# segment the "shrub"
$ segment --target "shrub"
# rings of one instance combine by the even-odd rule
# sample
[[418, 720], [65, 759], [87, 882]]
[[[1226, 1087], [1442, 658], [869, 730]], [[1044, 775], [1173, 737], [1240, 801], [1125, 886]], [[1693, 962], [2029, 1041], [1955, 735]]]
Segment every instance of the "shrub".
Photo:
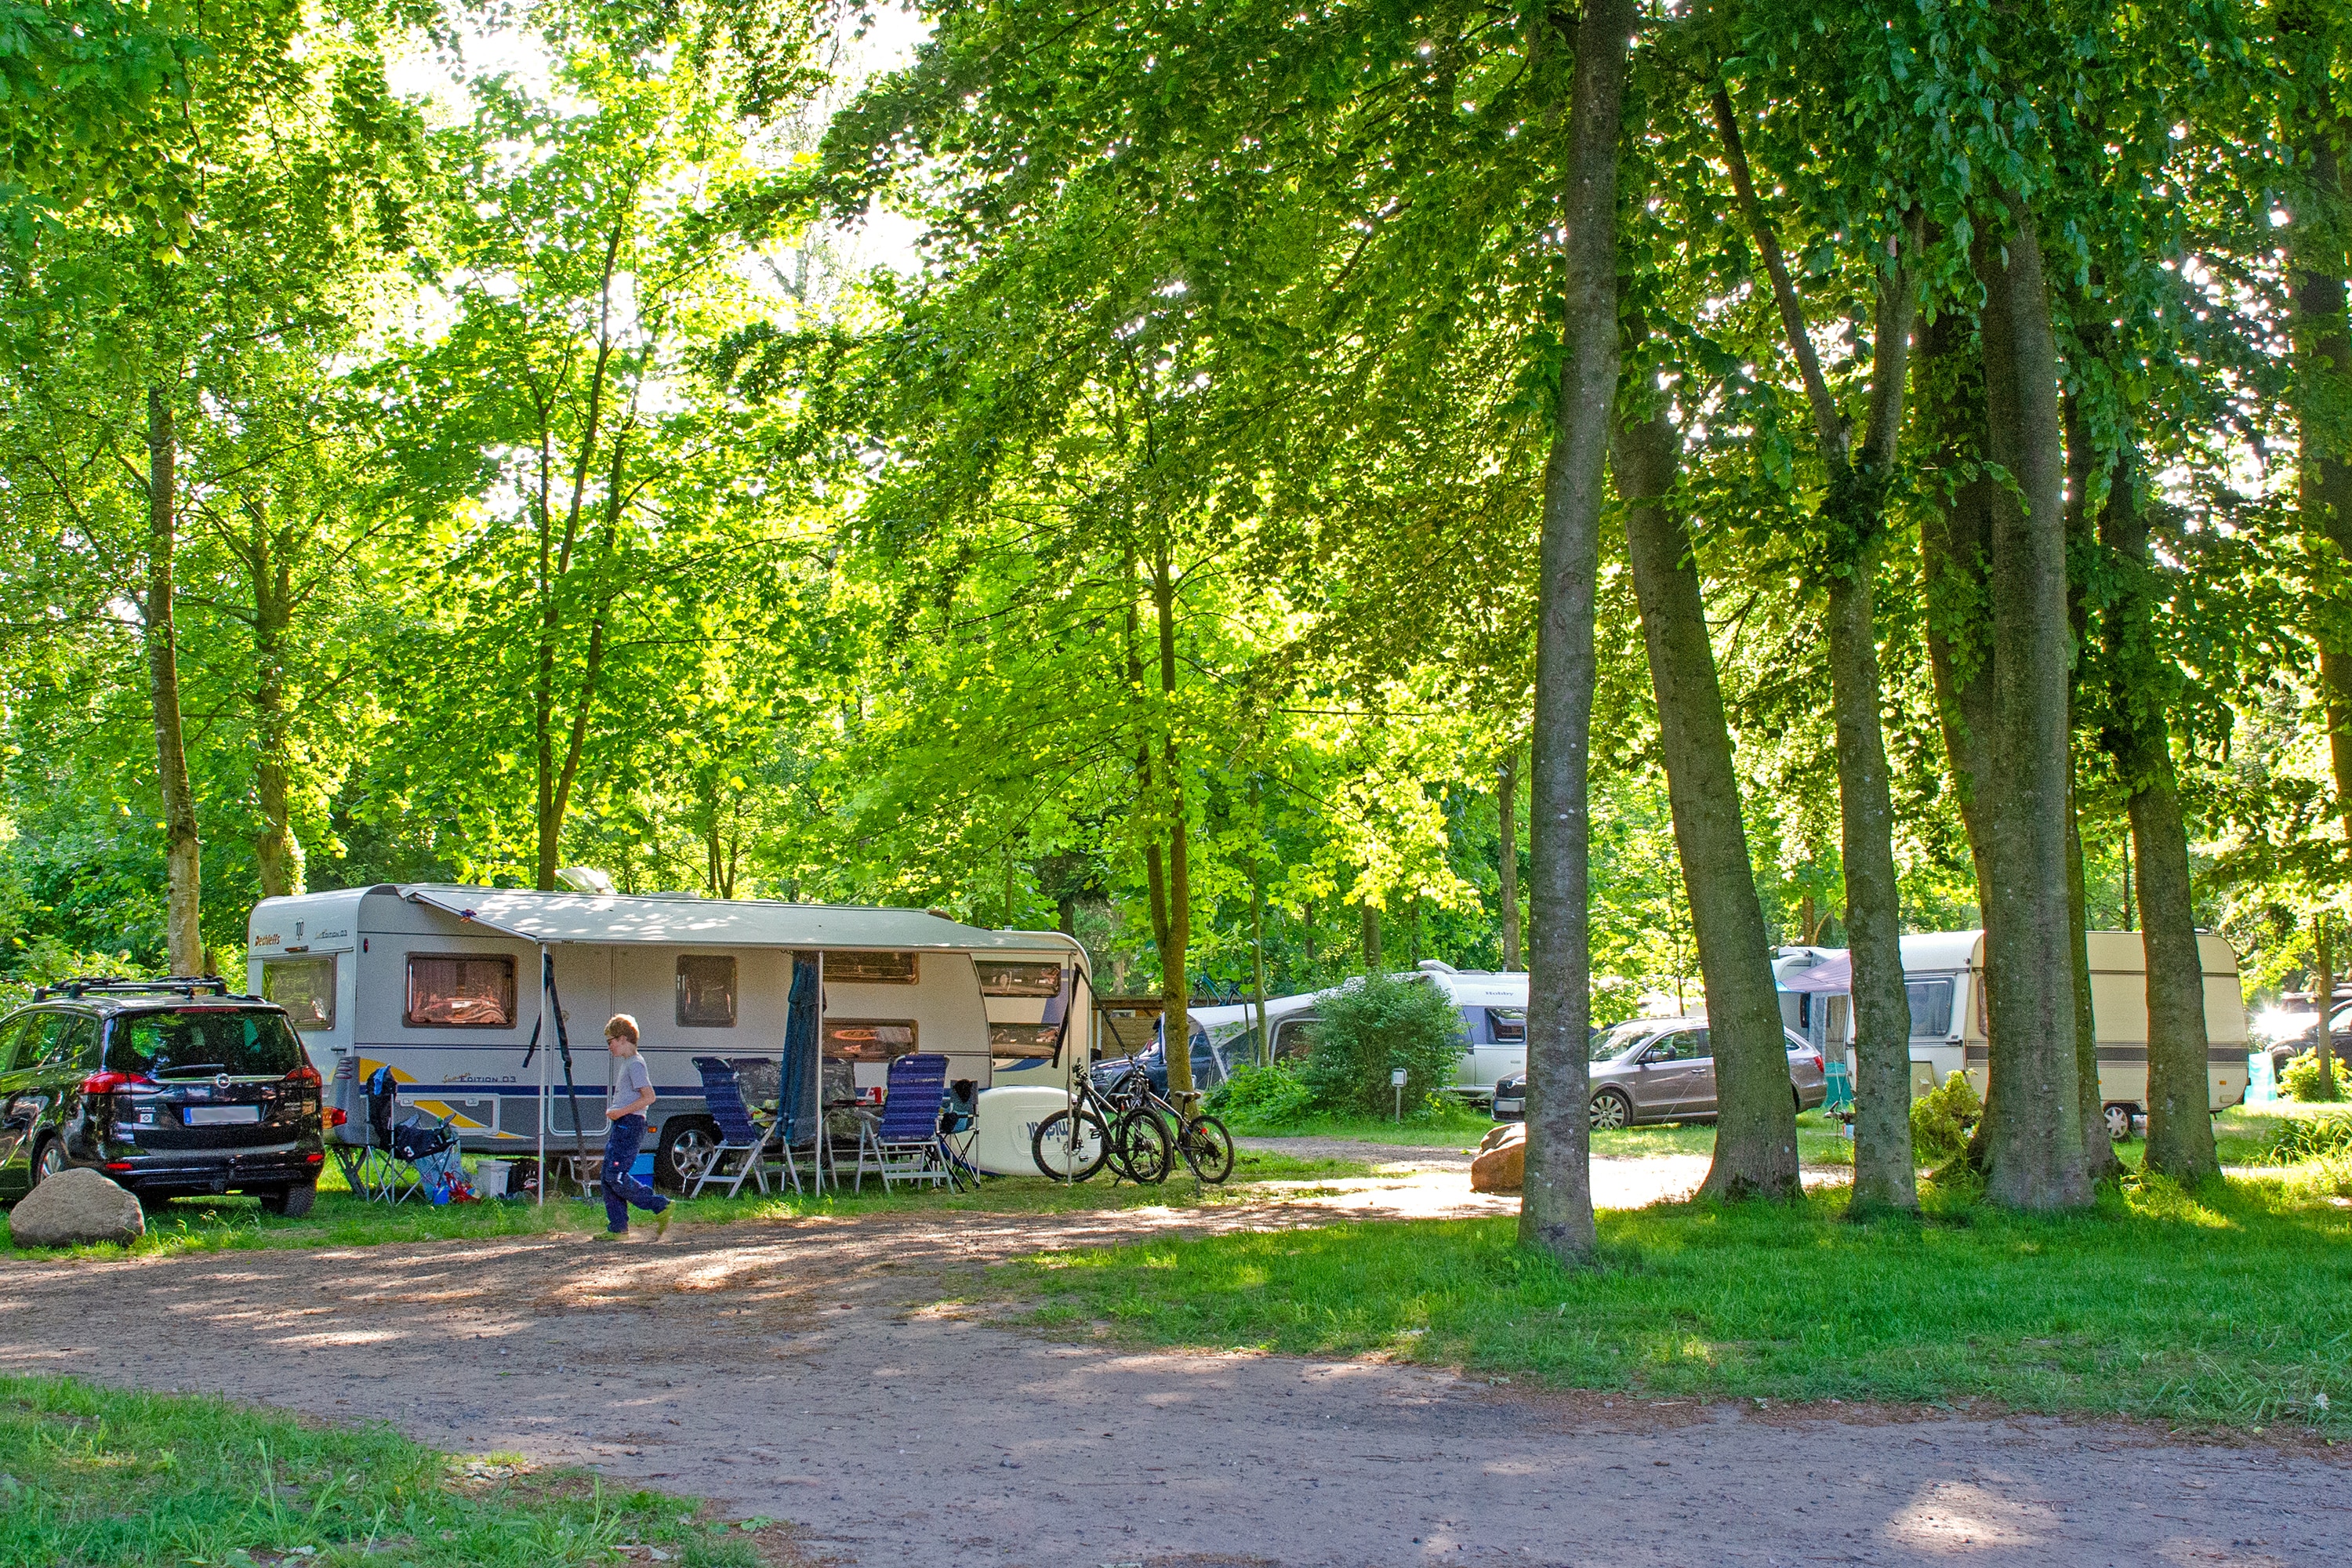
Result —
[[1370, 974], [1318, 1003], [1320, 1018], [1313, 1030], [1309, 1057], [1301, 1077], [1318, 1109], [1338, 1114], [1385, 1115], [1393, 1111], [1395, 1092], [1390, 1080], [1394, 1068], [1405, 1068], [1404, 1105], [1418, 1108], [1433, 1090], [1452, 1084], [1463, 1045], [1461, 1018], [1448, 997], [1436, 986], [1423, 981]]
[[1208, 1096], [1208, 1108], [1218, 1115], [1244, 1124], [1284, 1125], [1312, 1110], [1313, 1095], [1296, 1068], [1286, 1063], [1269, 1065], [1244, 1064]]
[[2267, 1160], [2284, 1163], [2314, 1159], [2352, 1158], [2352, 1116], [2318, 1119], [2298, 1119], [2283, 1121], [2275, 1130], [2263, 1152]]
[[1915, 1157], [1930, 1163], [1948, 1159], [1963, 1152], [1971, 1131], [1982, 1116], [1983, 1105], [1962, 1072], [1953, 1071], [1944, 1084], [1911, 1102], [1910, 1115]]
[[2315, 1048], [2294, 1057], [2280, 1076], [2280, 1089], [2288, 1098], [2305, 1102], [2333, 1101], [2344, 1098], [2343, 1078], [2346, 1068], [2344, 1060], [2339, 1057], [2333, 1058], [2333, 1072], [2325, 1072]]

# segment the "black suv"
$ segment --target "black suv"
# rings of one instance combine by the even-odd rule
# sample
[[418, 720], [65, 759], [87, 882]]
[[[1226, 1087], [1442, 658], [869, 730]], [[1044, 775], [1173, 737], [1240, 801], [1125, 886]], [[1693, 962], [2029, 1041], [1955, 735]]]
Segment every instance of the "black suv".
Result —
[[76, 980], [37, 991], [32, 1003], [0, 1019], [0, 1204], [20, 1198], [46, 1177], [73, 1166], [97, 1169], [148, 1204], [186, 1194], [255, 1194], [268, 1212], [296, 1216], [310, 1211], [323, 1158], [320, 1082], [282, 1007], [258, 997], [231, 994], [217, 978], [148, 981]]

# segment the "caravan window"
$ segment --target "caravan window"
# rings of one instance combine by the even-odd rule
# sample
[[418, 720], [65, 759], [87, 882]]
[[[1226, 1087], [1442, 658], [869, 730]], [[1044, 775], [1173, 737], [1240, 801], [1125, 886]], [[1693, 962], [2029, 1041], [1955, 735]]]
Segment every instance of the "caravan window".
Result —
[[332, 1030], [335, 1023], [336, 960], [331, 956], [272, 959], [262, 962], [262, 996], [284, 1008], [298, 1029], [307, 1031]]
[[910, 952], [827, 952], [823, 954], [824, 977], [828, 983], [850, 984], [915, 984], [918, 980], [917, 954]]
[[734, 1027], [737, 1015], [737, 959], [730, 955], [682, 955], [677, 961], [676, 985], [676, 1022], [686, 1027]]
[[1056, 1055], [1062, 1026], [1055, 1024], [992, 1023], [990, 1026], [991, 1054], [998, 1067], [1007, 1067], [1019, 1060], [1051, 1058]]
[[1526, 1040], [1526, 1009], [1517, 1007], [1490, 1007], [1486, 1010], [1492, 1041], [1498, 1044], [1523, 1044]]
[[1059, 994], [1062, 985], [1063, 970], [1059, 963], [1046, 963], [976, 960], [976, 966], [982, 995], [1003, 997], [1053, 997]]
[[823, 1055], [830, 1059], [875, 1064], [885, 1063], [896, 1057], [911, 1053], [916, 1049], [917, 1025], [909, 1020], [828, 1020], [823, 1030]]
[[403, 1022], [408, 1027], [509, 1028], [514, 1026], [516, 1004], [515, 960], [509, 955], [454, 955], [410, 954], [407, 959], [406, 1000]]
[[1914, 1037], [1947, 1037], [1950, 1026], [1953, 994], [1952, 982], [1947, 977], [1930, 980], [1906, 982], [1910, 1018], [1910, 1035]]

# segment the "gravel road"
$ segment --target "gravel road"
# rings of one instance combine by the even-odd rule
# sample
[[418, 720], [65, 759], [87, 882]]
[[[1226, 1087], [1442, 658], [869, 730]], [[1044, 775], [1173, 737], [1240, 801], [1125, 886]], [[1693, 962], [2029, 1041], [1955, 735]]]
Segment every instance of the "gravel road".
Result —
[[1360, 1215], [1484, 1212], [1455, 1173], [1222, 1209], [1032, 1216], [918, 1216], [679, 1230], [662, 1247], [598, 1244], [584, 1207], [580, 1235], [357, 1249], [214, 1254], [109, 1264], [0, 1263], [0, 1369], [76, 1373], [121, 1385], [198, 1388], [341, 1419], [383, 1418], [425, 1442], [459, 1452], [520, 1451], [795, 1521], [812, 1557], [874, 1568], [983, 1563], [1066, 1565], [1685, 1564], [1820, 1562], [2018, 1564], [2336, 1563], [2352, 1548], [2352, 1484], [2328, 1456], [2261, 1447], [2197, 1447], [2127, 1426], [1814, 1408], [1648, 1404], [1528, 1392], [1397, 1364], [1228, 1354], [1141, 1354], [993, 1326], [968, 1300], [979, 1269], [1006, 1257], [1169, 1231], [1277, 1226]]

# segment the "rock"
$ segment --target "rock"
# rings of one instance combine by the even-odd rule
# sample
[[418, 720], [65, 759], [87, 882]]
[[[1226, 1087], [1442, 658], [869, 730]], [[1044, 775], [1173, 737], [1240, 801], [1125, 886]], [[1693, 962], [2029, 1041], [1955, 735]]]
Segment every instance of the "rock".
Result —
[[45, 1180], [16, 1205], [8, 1219], [14, 1240], [18, 1247], [56, 1247], [100, 1242], [128, 1243], [145, 1234], [144, 1217], [136, 1198], [96, 1170], [68, 1169]]
[[1509, 1142], [1523, 1142], [1526, 1135], [1526, 1124], [1522, 1121], [1497, 1124], [1486, 1133], [1478, 1147], [1477, 1152], [1483, 1153]]
[[1475, 1192], [1516, 1194], [1523, 1187], [1526, 1131], [1523, 1123], [1498, 1128], [1489, 1133], [1471, 1164], [1471, 1185]]

